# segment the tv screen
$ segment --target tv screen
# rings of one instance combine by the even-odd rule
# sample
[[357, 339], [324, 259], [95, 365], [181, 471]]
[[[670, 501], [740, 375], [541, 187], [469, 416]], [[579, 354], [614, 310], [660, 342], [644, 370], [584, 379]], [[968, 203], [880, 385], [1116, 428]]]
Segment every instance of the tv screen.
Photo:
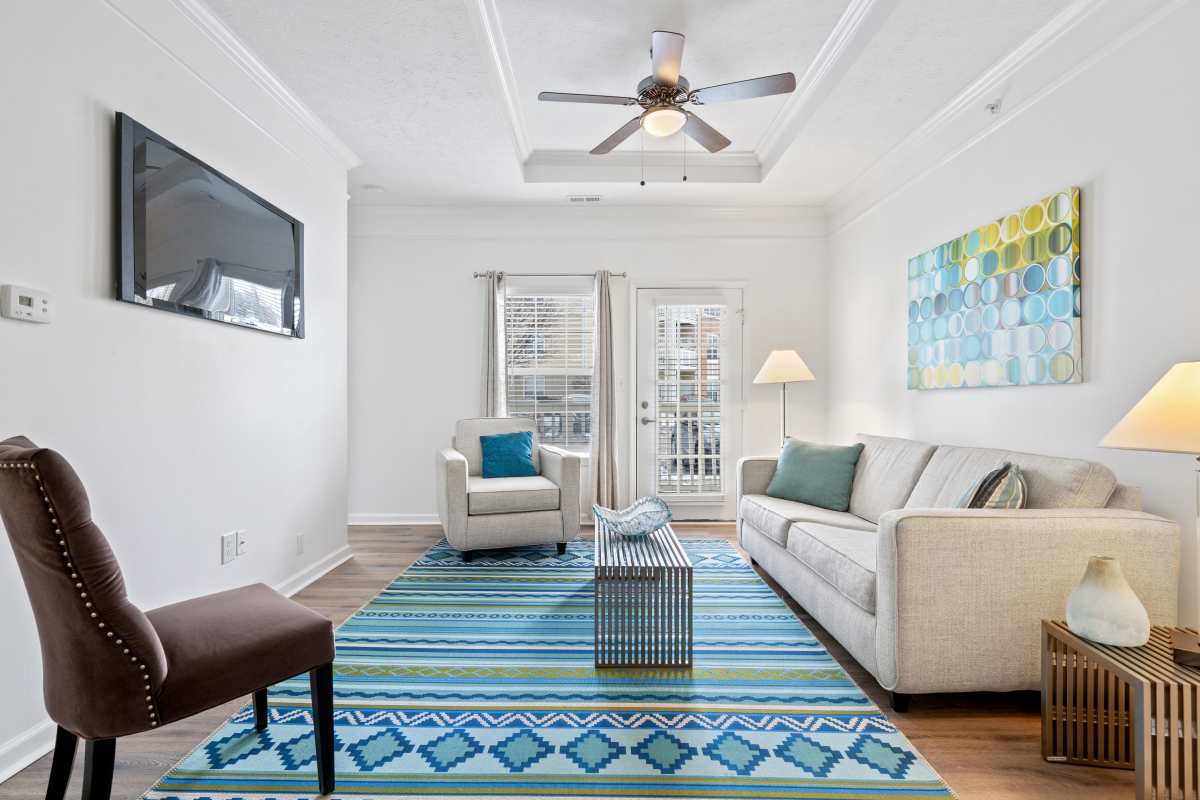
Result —
[[119, 300], [303, 339], [303, 224], [123, 113], [118, 113]]

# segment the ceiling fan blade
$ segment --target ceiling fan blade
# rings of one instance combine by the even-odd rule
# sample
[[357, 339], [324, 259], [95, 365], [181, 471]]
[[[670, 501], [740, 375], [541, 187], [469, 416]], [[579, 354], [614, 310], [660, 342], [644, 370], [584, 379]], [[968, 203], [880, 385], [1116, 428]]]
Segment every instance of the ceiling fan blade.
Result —
[[629, 137], [640, 128], [641, 122], [641, 116], [639, 115], [631, 120], [591, 150], [590, 153], [594, 155], [606, 154], [610, 152], [617, 146]]
[[691, 112], [685, 111], [687, 119], [683, 129], [684, 133], [711, 152], [718, 152], [732, 143], [729, 139]]
[[676, 86], [680, 75], [682, 57], [685, 38], [682, 34], [666, 31], [653, 31], [651, 51], [652, 72], [657, 82], [670, 86]]
[[550, 92], [540, 92], [537, 98], [541, 101], [621, 105], [625, 106], [637, 104], [637, 100], [631, 97], [619, 96]]
[[773, 75], [707, 87], [693, 91], [690, 96], [691, 101], [699, 105], [790, 93], [796, 89], [795, 74], [788, 72]]

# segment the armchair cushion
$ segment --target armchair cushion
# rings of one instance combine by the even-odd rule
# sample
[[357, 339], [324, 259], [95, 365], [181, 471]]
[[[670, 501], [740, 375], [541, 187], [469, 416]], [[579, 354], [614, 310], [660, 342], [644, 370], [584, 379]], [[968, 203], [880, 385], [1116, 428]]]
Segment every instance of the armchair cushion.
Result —
[[146, 613], [162, 643], [168, 663], [167, 677], [158, 698], [163, 723], [177, 720], [333, 661], [334, 659], [332, 623], [324, 616], [288, 599], [263, 584], [255, 584], [165, 606]]
[[560, 491], [558, 486], [544, 476], [537, 475], [525, 477], [485, 478], [472, 476], [468, 478], [468, 515], [517, 513], [558, 509], [560, 505]]

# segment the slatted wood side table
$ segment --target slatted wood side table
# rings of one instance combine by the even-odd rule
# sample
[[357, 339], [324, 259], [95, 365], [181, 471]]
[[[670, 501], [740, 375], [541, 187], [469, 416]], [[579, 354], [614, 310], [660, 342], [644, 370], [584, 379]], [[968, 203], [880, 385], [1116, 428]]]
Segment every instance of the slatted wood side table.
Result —
[[1042, 621], [1042, 750], [1045, 760], [1135, 770], [1137, 800], [1200, 799], [1200, 737], [1196, 728], [1200, 717], [1200, 670], [1175, 664], [1172, 658], [1171, 627], [1153, 627], [1150, 641], [1144, 647], [1126, 648], [1099, 644], [1077, 637], [1062, 621]]
[[691, 667], [693, 654], [693, 567], [669, 524], [641, 539], [631, 539], [612, 532], [603, 520], [595, 518], [594, 560], [595, 662], [596, 667], [648, 666]]

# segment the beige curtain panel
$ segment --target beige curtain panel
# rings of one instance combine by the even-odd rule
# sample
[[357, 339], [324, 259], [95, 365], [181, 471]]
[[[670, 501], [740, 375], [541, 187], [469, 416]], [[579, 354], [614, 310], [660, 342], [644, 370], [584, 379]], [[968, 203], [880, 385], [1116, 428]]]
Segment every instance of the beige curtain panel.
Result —
[[590, 471], [594, 502], [605, 507], [614, 508], [618, 506], [618, 494], [616, 452], [616, 433], [614, 371], [612, 335], [612, 310], [609, 271], [600, 271], [595, 274], [594, 289], [595, 334], [593, 338], [592, 439], [590, 457]]
[[496, 271], [486, 271], [484, 330], [484, 351], [482, 385], [481, 417], [499, 417], [505, 415], [504, 387], [504, 363], [505, 354], [504, 331], [504, 296], [503, 273]]

